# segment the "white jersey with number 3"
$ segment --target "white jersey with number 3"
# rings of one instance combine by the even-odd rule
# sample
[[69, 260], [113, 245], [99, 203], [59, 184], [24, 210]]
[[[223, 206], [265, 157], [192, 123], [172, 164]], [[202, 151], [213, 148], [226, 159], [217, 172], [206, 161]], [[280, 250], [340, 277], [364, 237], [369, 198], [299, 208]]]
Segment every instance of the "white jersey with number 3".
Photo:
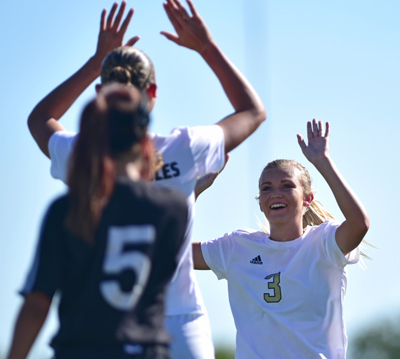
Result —
[[343, 304], [347, 283], [346, 265], [356, 263], [359, 259], [359, 248], [344, 256], [335, 241], [335, 233], [340, 223], [335, 221], [327, 221], [318, 226], [307, 227], [303, 235], [295, 240], [284, 242], [272, 241], [266, 233], [257, 231], [240, 229], [214, 240], [201, 243], [202, 253], [207, 264], [220, 279], [226, 279], [228, 283], [229, 299], [237, 330], [237, 342], [236, 359], [318, 359], [322, 358], [341, 359], [346, 358], [347, 339], [343, 315]]

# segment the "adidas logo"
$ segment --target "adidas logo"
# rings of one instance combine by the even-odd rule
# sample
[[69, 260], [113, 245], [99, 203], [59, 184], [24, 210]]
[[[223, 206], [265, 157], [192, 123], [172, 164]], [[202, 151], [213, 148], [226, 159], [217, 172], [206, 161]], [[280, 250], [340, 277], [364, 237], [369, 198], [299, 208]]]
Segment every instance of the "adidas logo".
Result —
[[255, 264], [260, 264], [260, 265], [264, 263], [262, 261], [260, 255], [258, 255], [258, 256], [251, 260], [250, 263]]

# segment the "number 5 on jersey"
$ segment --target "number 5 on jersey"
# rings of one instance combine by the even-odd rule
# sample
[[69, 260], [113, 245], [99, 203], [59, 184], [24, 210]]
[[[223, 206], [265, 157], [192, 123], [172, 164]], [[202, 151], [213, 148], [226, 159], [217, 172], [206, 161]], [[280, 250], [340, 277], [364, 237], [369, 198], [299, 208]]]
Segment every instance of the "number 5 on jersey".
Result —
[[271, 279], [273, 280], [268, 282], [268, 289], [272, 289], [274, 293], [271, 295], [267, 293], [264, 293], [264, 300], [268, 303], [275, 303], [279, 302], [282, 298], [281, 291], [281, 289], [279, 285], [280, 281], [280, 272], [274, 274], [272, 274], [265, 277], [266, 281]]
[[149, 277], [151, 266], [151, 259], [144, 253], [137, 250], [124, 251], [124, 247], [129, 244], [152, 244], [155, 240], [155, 228], [151, 225], [130, 225], [119, 227], [110, 227], [108, 233], [107, 243], [103, 266], [103, 273], [111, 275], [116, 275], [127, 269], [131, 270], [135, 273], [136, 279], [131, 290], [127, 292], [121, 290], [119, 282], [115, 279], [101, 281], [100, 286], [101, 294], [108, 304], [117, 309], [128, 311], [134, 307], [141, 295]]

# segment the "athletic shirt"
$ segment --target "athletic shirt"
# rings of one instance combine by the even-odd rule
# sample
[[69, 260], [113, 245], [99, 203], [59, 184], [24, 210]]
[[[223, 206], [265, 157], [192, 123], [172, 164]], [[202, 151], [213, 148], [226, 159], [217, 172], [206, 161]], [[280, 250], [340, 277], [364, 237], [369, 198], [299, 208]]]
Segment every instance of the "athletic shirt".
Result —
[[307, 227], [301, 237], [291, 241], [281, 242], [271, 240], [268, 234], [259, 231], [240, 229], [214, 240], [202, 243], [201, 247], [205, 262], [219, 279], [227, 279], [229, 299], [237, 331], [236, 342], [236, 359], [342, 359], [346, 358], [347, 339], [344, 321], [343, 304], [347, 283], [346, 265], [356, 263], [359, 259], [359, 248], [344, 256], [335, 241], [335, 233], [340, 223], [329, 220], [318, 226]]
[[[165, 311], [165, 315], [198, 314], [206, 312], [195, 275], [193, 267], [191, 242], [192, 230], [195, 212], [194, 207], [195, 201], [194, 190], [197, 179], [211, 172], [218, 172], [222, 167], [225, 161], [224, 142], [224, 136], [221, 127], [217, 125], [211, 126], [181, 127], [174, 129], [168, 136], [162, 136], [154, 133], [150, 134], [156, 149], [162, 153], [164, 165], [156, 174], [155, 183], [161, 186], [177, 188], [185, 194], [189, 210], [188, 224], [184, 244], [181, 250], [178, 267], [168, 288]], [[65, 183], [67, 179], [68, 162], [78, 134], [67, 131], [58, 131], [53, 134], [49, 141], [49, 150], [51, 161], [51, 175]]]
[[114, 349], [118, 352], [122, 345], [137, 344], [167, 344], [170, 338], [163, 326], [165, 288], [177, 266], [177, 253], [184, 240], [187, 215], [187, 206], [184, 196], [177, 191], [162, 189], [148, 183], [138, 182], [117, 182], [112, 197], [104, 210], [92, 244], [71, 234], [64, 225], [69, 206], [69, 196], [65, 195], [54, 201], [50, 207], [44, 220], [33, 265], [22, 291], [23, 295], [35, 291], [40, 291], [52, 298], [56, 291], [61, 291], [59, 310], [60, 328], [52, 342], [57, 356], [69, 353], [69, 357], [79, 357], [79, 353]]

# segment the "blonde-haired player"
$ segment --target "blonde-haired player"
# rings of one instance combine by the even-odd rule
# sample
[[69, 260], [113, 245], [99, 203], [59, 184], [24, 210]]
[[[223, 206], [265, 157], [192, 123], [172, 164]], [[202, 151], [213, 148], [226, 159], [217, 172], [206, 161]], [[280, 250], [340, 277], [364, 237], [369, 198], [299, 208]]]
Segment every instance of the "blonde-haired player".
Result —
[[308, 145], [299, 134], [298, 140], [303, 153], [327, 181], [345, 218], [342, 223], [335, 220], [320, 205], [315, 207], [310, 174], [299, 162], [288, 160], [277, 160], [270, 163], [263, 169], [259, 181], [259, 205], [269, 224], [270, 233], [244, 229], [234, 231], [214, 240], [193, 244], [194, 265], [196, 269], [211, 269], [219, 279], [227, 279], [229, 299], [237, 331], [235, 359], [315, 359], [319, 358], [346, 359], [347, 339], [343, 314], [343, 306], [347, 283], [347, 265], [356, 263], [360, 256], [359, 246], [369, 228], [369, 218], [362, 204], [339, 172], [330, 156], [328, 147], [329, 123], [325, 130], [322, 123], [315, 120], [307, 125]]

